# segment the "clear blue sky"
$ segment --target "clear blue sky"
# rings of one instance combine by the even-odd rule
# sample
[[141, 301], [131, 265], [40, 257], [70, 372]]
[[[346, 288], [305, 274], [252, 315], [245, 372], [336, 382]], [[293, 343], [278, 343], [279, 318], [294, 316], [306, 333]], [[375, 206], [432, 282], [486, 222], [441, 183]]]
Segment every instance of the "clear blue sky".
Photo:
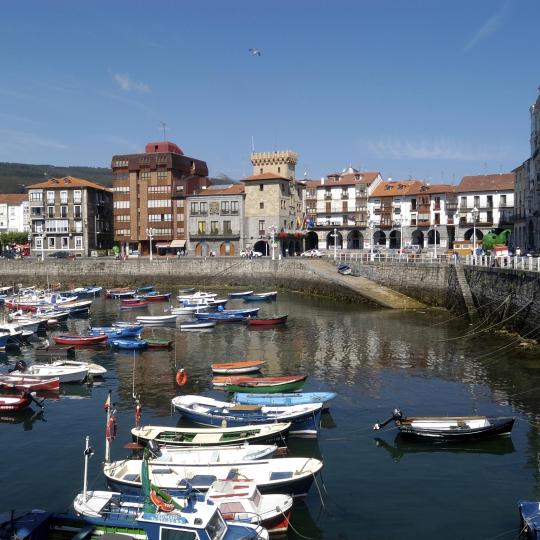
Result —
[[[458, 180], [464, 175], [511, 170], [529, 156], [529, 107], [536, 99], [540, 82], [538, 24], [538, 2], [527, 0], [319, 1], [315, 0], [111, 1], [39, 1], [3, 2], [0, 18], [0, 161], [70, 165], [109, 166], [112, 154], [139, 151], [147, 141], [161, 140], [160, 120], [167, 123], [167, 138], [177, 143], [187, 155], [206, 160], [213, 174], [224, 173], [238, 179], [252, 171], [248, 160], [253, 136], [256, 150], [293, 149], [300, 154], [297, 176], [319, 177], [351, 165], [364, 170], [380, 170], [386, 178], [425, 178], [433, 182]], [[262, 56], [253, 56], [247, 49], [258, 48]]]

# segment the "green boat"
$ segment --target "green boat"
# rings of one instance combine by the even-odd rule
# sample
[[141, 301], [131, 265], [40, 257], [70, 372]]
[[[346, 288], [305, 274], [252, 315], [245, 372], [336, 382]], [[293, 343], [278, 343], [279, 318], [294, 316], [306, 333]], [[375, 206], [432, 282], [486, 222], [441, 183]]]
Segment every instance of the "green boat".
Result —
[[144, 338], [144, 340], [149, 348], [169, 348], [172, 346], [173, 342], [172, 340], [169, 340], [161, 338]]
[[301, 390], [305, 383], [307, 376], [262, 377], [232, 376], [232, 377], [225, 376], [223, 377], [214, 377], [213, 382], [214, 386], [222, 386], [229, 392], [269, 393], [273, 393], [292, 392]]

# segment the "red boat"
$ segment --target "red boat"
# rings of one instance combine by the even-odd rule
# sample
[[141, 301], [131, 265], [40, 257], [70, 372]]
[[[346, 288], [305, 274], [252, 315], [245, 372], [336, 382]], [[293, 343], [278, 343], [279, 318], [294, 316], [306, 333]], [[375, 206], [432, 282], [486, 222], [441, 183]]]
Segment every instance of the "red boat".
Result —
[[140, 298], [145, 300], [149, 302], [166, 302], [170, 300], [171, 293], [156, 293], [158, 294], [148, 295], [141, 295]]
[[4, 394], [0, 395], [0, 411], [18, 412], [23, 410], [29, 407], [32, 401], [32, 398], [29, 393], [25, 392], [21, 392], [23, 393], [10, 395], [8, 394]]
[[55, 377], [50, 379], [41, 379], [29, 376], [12, 374], [8, 374], [4, 375], [0, 375], [0, 388], [13, 388], [30, 392], [42, 390], [48, 391], [55, 390], [59, 390], [60, 385], [59, 378]]
[[239, 376], [217, 376], [212, 379], [212, 384], [215, 386], [244, 385], [258, 385], [256, 386], [266, 385], [270, 386], [282, 384], [299, 384], [304, 383], [308, 376], [299, 376], [293, 375], [291, 376], [261, 377]]
[[278, 317], [268, 318], [248, 318], [247, 321], [248, 325], [253, 326], [261, 325], [268, 326], [285, 324], [287, 320], [288, 315], [283, 315]]
[[108, 336], [104, 334], [103, 335], [91, 336], [85, 336], [63, 335], [54, 337], [54, 341], [58, 344], [69, 345], [88, 345], [101, 343], [107, 341]]
[[19, 304], [15, 302], [5, 302], [5, 304], [4, 304], [8, 309], [13, 310], [17, 310], [33, 312], [37, 311], [37, 307], [31, 305], [23, 304]]
[[148, 302], [146, 300], [136, 299], [132, 299], [128, 300], [122, 300], [120, 307], [120, 309], [136, 309], [146, 307], [148, 306]]

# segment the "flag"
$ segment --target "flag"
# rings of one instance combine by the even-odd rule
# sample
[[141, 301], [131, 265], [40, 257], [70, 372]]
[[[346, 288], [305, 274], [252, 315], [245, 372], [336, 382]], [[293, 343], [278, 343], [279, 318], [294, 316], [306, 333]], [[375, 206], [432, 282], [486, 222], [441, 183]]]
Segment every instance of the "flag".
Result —
[[111, 396], [111, 391], [109, 391], [108, 394], [106, 401], [104, 405], [104, 408], [107, 412], [111, 407], [112, 403]]

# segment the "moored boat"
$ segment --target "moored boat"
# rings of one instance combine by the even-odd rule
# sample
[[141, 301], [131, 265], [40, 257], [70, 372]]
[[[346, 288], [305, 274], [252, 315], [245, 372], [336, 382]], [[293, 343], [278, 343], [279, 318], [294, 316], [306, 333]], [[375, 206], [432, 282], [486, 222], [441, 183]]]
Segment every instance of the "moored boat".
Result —
[[88, 330], [89, 335], [105, 335], [110, 338], [139, 337], [143, 329], [143, 325], [135, 325], [132, 327], [117, 327], [113, 326], [109, 327], [92, 327]]
[[18, 374], [14, 373], [4, 374], [0, 375], [0, 387], [9, 388], [14, 388], [31, 392], [43, 390], [50, 391], [58, 390], [60, 386], [60, 380], [56, 377], [48, 379], [42, 379], [24, 375], [25, 374]]
[[265, 360], [246, 360], [248, 361], [243, 361], [223, 363], [215, 363], [211, 365], [211, 368], [214, 373], [223, 374], [234, 374], [247, 373], [259, 371], [264, 364], [265, 364]]
[[340, 264], [337, 268], [338, 273], [339, 273], [343, 275], [350, 275], [352, 272], [352, 270], [350, 266], [346, 264]]
[[138, 323], [144, 324], [157, 325], [161, 324], [176, 323], [177, 318], [175, 314], [170, 315], [148, 316], [137, 316], [136, 319]]
[[149, 348], [153, 348], [166, 349], [172, 347], [173, 343], [173, 341], [162, 338], [144, 338], [144, 340]]
[[188, 447], [204, 447], [214, 445], [233, 445], [241, 443], [257, 444], [268, 443], [275, 443], [281, 446], [286, 445], [288, 433], [290, 428], [290, 423], [286, 422], [252, 425], [245, 425], [238, 427], [222, 427], [200, 428], [149, 426], [136, 427], [131, 430], [133, 440], [145, 444], [149, 441], [154, 441], [161, 445], [170, 445]]
[[334, 392], [316, 392], [284, 393], [252, 393], [238, 392], [233, 395], [232, 401], [242, 404], [271, 405], [278, 406], [297, 405], [313, 403], [322, 403], [324, 410], [329, 408], [329, 402], [335, 398], [337, 394]]
[[149, 305], [148, 301], [144, 300], [136, 299], [132, 299], [134, 300], [122, 300], [121, 304], [119, 308], [120, 310], [137, 309], [145, 308]]
[[56, 344], [61, 344], [77, 346], [78, 345], [90, 345], [102, 343], [108, 340], [108, 336], [99, 334], [101, 335], [89, 335], [85, 336], [69, 335], [64, 335], [56, 336], [53, 338]]
[[219, 312], [199, 313], [194, 313], [194, 317], [199, 320], [211, 321], [220, 322], [241, 322], [245, 320], [246, 316], [242, 314], [224, 314], [218, 311]]
[[122, 298], [131, 298], [136, 294], [136, 290], [125, 287], [120, 288], [115, 288], [106, 290], [106, 297], [115, 299]]
[[461, 416], [404, 417], [400, 409], [395, 408], [391, 417], [384, 422], [375, 424], [373, 429], [378, 431], [393, 420], [403, 436], [407, 436], [448, 441], [456, 441], [471, 440], [500, 435], [510, 435], [516, 417]]
[[88, 367], [82, 366], [57, 366], [50, 364], [34, 364], [28, 367], [24, 361], [18, 361], [14, 373], [15, 374], [19, 373], [34, 378], [45, 379], [58, 378], [60, 383], [79, 382], [83, 382], [86, 378], [88, 374]]
[[231, 292], [227, 295], [231, 298], [240, 298], [251, 295], [254, 291], [252, 290], [248, 290], [250, 291]]
[[146, 348], [148, 346], [146, 341], [141, 339], [133, 338], [135, 339], [121, 339], [111, 338], [109, 341], [110, 345], [115, 348], [133, 350], [138, 350]]
[[244, 301], [250, 302], [255, 301], [268, 301], [275, 300], [277, 296], [277, 291], [271, 291], [273, 292], [258, 293], [254, 293], [243, 297]]
[[181, 330], [198, 329], [205, 329], [212, 328], [216, 326], [216, 321], [212, 320], [197, 320], [193, 321], [182, 321], [179, 326]]
[[230, 392], [253, 392], [262, 393], [285, 392], [293, 392], [302, 388], [308, 376], [291, 376], [269, 377], [230, 376], [217, 376], [212, 379], [212, 384], [216, 387], [224, 387]]
[[28, 392], [24, 391], [16, 394], [0, 394], [0, 412], [19, 412], [24, 410], [28, 408], [32, 402], [32, 396]]
[[251, 326], [261, 326], [259, 325], [268, 326], [272, 326], [285, 324], [289, 315], [280, 315], [280, 316], [265, 318], [254, 318], [252, 317], [248, 318], [246, 322]]
[[85, 362], [76, 361], [67, 359], [59, 360], [53, 361], [50, 365], [61, 367], [78, 367], [82, 369], [85, 368], [88, 370], [88, 374], [95, 377], [99, 377], [103, 376], [107, 373], [107, 369], [100, 365], [95, 363]]
[[139, 298], [143, 299], [149, 302], [166, 302], [170, 301], [170, 296], [171, 298], [172, 293], [164, 293], [150, 292], [145, 294], [139, 295], [138, 294]]
[[53, 359], [66, 358], [75, 356], [75, 347], [71, 346], [63, 347], [59, 347], [47, 345], [48, 346], [39, 346], [34, 349], [35, 356], [38, 358], [46, 358]]

